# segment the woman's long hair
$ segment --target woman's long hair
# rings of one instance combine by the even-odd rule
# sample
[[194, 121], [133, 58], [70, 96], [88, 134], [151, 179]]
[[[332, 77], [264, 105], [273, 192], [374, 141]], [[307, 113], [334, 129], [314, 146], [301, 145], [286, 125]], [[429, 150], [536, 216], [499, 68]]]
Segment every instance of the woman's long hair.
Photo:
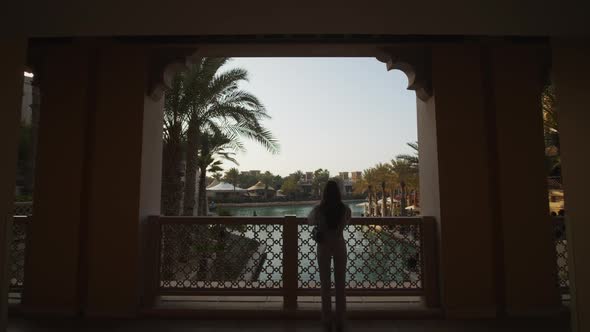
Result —
[[325, 216], [327, 224], [329, 229], [336, 229], [342, 220], [344, 215], [346, 211], [346, 207], [341, 199], [341, 193], [337, 182], [333, 180], [329, 180], [326, 184], [323, 193], [320, 205], [319, 206], [320, 213]]

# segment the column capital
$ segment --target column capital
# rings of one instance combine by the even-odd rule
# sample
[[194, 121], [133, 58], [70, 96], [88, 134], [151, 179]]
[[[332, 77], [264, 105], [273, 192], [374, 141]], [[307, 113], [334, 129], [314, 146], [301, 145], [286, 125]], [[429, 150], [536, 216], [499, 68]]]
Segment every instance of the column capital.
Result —
[[196, 48], [176, 47], [164, 47], [160, 48], [154, 48], [149, 51], [148, 81], [146, 94], [155, 101], [159, 100], [164, 95], [164, 91], [171, 86], [172, 80], [176, 74], [187, 70], [190, 64], [195, 62], [195, 56]]
[[406, 46], [397, 46], [380, 48], [376, 59], [386, 64], [388, 71], [395, 69], [403, 71], [408, 76], [408, 90], [414, 90], [418, 98], [424, 101], [428, 100], [432, 95], [431, 62], [431, 56], [429, 47], [422, 45], [410, 45]]

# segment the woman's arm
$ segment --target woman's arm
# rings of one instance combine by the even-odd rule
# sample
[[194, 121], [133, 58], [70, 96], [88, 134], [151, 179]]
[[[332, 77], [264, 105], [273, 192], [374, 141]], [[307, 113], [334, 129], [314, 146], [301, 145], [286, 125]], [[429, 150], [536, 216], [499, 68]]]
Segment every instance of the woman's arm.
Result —
[[317, 225], [319, 224], [318, 220], [317, 211], [317, 206], [312, 209], [307, 218], [307, 223], [310, 225]]
[[342, 233], [346, 227], [350, 222], [351, 216], [351, 209], [347, 207], [341, 224], [340, 223], [339, 229]]

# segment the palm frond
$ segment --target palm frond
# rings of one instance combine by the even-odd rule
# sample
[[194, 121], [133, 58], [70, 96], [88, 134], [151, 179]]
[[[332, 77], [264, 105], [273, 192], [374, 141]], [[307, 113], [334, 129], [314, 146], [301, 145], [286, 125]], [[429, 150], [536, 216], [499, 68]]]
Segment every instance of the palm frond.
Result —
[[224, 128], [234, 134], [248, 138], [259, 143], [268, 151], [273, 154], [278, 154], [280, 151], [280, 146], [277, 139], [273, 135], [271, 131], [262, 127], [253, 127], [247, 124], [243, 125], [237, 124], [239, 125], [229, 125]]

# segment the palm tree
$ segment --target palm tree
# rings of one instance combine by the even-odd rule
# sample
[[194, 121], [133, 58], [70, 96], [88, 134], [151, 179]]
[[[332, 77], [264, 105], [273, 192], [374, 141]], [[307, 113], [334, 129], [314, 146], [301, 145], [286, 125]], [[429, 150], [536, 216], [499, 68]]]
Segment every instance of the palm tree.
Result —
[[561, 176], [561, 167], [559, 150], [560, 148], [559, 135], [556, 104], [555, 89], [553, 85], [548, 84], [545, 87], [542, 94], [542, 105], [546, 156], [546, 162], [549, 176]]
[[415, 142], [411, 142], [405, 143], [414, 150], [414, 154], [400, 154], [396, 156], [396, 159], [402, 159], [408, 161], [412, 166], [416, 168], [416, 172], [417, 172], [419, 165], [419, 148], [418, 143], [416, 140]]
[[419, 186], [418, 182], [419, 176], [419, 146], [417, 141], [415, 142], [410, 142], [406, 144], [414, 150], [414, 154], [401, 154], [396, 156], [396, 159], [406, 160], [411, 166], [411, 170], [413, 174], [406, 179], [406, 185], [413, 189], [414, 193], [414, 200], [413, 204], [416, 204], [415, 200], [418, 194]]
[[312, 183], [312, 189], [314, 193], [317, 197], [321, 197], [321, 192], [326, 184], [330, 178], [330, 174], [328, 170], [326, 169], [320, 169], [322, 168], [315, 170], [314, 173]]
[[297, 170], [293, 175], [295, 178], [297, 182], [302, 180], [304, 176], [304, 174], [301, 170]]
[[247, 80], [247, 70], [238, 68], [220, 72], [220, 68], [229, 61], [229, 58], [202, 58], [184, 74], [184, 98], [188, 107], [186, 122], [186, 146], [187, 150], [183, 210], [183, 215], [193, 215], [195, 203], [195, 189], [198, 152], [200, 145], [199, 139], [202, 132], [211, 132], [222, 133], [227, 136], [244, 137], [255, 140], [264, 146], [270, 152], [277, 153], [279, 149], [278, 144], [270, 131], [261, 125], [261, 120], [269, 118], [263, 105], [255, 96], [239, 88], [239, 83]]
[[238, 179], [240, 174], [238, 169], [236, 168], [230, 168], [225, 174], [225, 178], [228, 182], [232, 184], [234, 188], [234, 192], [238, 183]]
[[365, 193], [366, 191], [368, 197], [369, 203], [368, 216], [374, 216], [373, 203], [373, 189], [377, 182], [377, 178], [376, 173], [374, 168], [370, 168], [364, 170], [361, 178], [355, 183], [354, 188], [354, 193]]
[[266, 200], [268, 197], [268, 193], [269, 187], [272, 183], [274, 179], [274, 177], [272, 173], [269, 172], [271, 171], [265, 171], [267, 172], [263, 173], [260, 179], [261, 182], [265, 185], [264, 192], [264, 199]]
[[[386, 188], [392, 185], [394, 178], [394, 174], [388, 164], [377, 163], [374, 168], [375, 175], [375, 179], [377, 183], [381, 188], [382, 204], [381, 216], [388, 216], [387, 209], [387, 201]], [[393, 192], [391, 193], [392, 203], [392, 211], [393, 209]]]
[[400, 214], [405, 217], [406, 211], [405, 209], [407, 205], [406, 194], [406, 186], [408, 182], [414, 182], [416, 177], [415, 169], [410, 162], [404, 159], [393, 159], [389, 166], [396, 175], [399, 181], [399, 184], [401, 188], [400, 209], [401, 209]]
[[183, 184], [181, 180], [183, 174], [182, 167], [183, 149], [185, 137], [184, 132], [184, 127], [187, 111], [184, 98], [182, 93], [184, 80], [181, 76], [177, 75], [172, 82], [172, 87], [166, 91], [164, 107], [163, 150], [162, 184], [161, 203], [161, 210], [164, 215], [178, 215], [180, 212], [180, 204], [182, 197]]
[[222, 162], [220, 159], [225, 159], [238, 165], [238, 161], [234, 159], [235, 151], [241, 149], [239, 142], [236, 138], [232, 136], [228, 137], [219, 132], [214, 134], [202, 133], [200, 138], [201, 148], [198, 155], [197, 162], [199, 169], [199, 180], [198, 195], [199, 201], [197, 207], [197, 215], [202, 216], [207, 214], [206, 189], [206, 176], [208, 170], [214, 173], [222, 170], [221, 166]]

